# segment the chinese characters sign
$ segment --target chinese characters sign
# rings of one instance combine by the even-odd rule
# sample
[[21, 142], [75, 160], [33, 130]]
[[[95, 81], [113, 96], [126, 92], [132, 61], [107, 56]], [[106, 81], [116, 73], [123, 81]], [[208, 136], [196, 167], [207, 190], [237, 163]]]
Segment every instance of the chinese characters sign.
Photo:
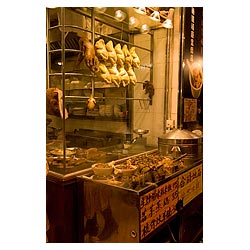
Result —
[[178, 192], [179, 196], [179, 199], [183, 199], [183, 206], [184, 206], [202, 192], [202, 164], [184, 173], [178, 177], [179, 183], [179, 188]]
[[202, 192], [202, 164], [197, 166], [180, 175], [149, 192], [145, 194], [140, 197], [140, 238], [142, 239], [152, 232], [161, 225], [166, 222], [174, 215], [177, 214], [176, 205], [179, 200], [183, 200], [183, 207]]
[[154, 230], [165, 222], [176, 213], [176, 204], [178, 201], [178, 178], [176, 177], [168, 182], [153, 190], [140, 197], [140, 218], [141, 236], [141, 240]]

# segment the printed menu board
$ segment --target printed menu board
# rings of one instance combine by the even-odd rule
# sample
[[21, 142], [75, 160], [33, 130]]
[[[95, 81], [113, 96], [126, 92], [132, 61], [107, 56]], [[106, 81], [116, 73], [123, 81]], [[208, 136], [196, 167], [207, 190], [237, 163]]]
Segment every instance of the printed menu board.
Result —
[[141, 239], [145, 238], [149, 234], [175, 214], [177, 213], [176, 206], [177, 201], [178, 203], [178, 176], [168, 182], [145, 194], [140, 197], [140, 217]]
[[180, 201], [182, 198], [183, 200], [183, 207], [202, 192], [202, 164], [199, 165], [186, 172], [182, 174], [178, 177], [179, 185], [178, 183], [179, 188], [178, 193]]

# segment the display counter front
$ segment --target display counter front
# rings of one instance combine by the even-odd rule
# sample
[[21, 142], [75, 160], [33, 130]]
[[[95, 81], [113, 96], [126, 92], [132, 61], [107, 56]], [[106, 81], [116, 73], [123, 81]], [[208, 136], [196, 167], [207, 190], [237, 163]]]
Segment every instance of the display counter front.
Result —
[[[77, 195], [77, 176], [87, 175], [92, 172], [91, 167], [94, 164], [98, 162], [107, 162], [125, 158], [135, 154], [136, 153], [141, 153], [148, 150], [152, 150], [153, 147], [147, 146], [144, 148], [134, 150], [132, 147], [128, 150], [123, 150], [116, 145], [112, 147], [100, 148], [99, 149], [93, 148], [89, 150], [90, 154], [87, 156], [87, 150], [80, 148], [76, 148], [69, 149], [84, 153], [78, 157], [74, 154], [70, 155], [70, 159], [83, 160], [82, 164], [77, 166], [69, 164], [67, 168], [62, 168], [62, 161], [58, 166], [52, 164], [57, 162], [58, 156], [52, 154], [54, 149], [56, 154], [58, 149], [57, 144], [53, 143], [47, 149], [47, 159], [51, 159], [52, 163], [49, 167], [50, 169], [46, 179], [46, 210], [50, 224], [50, 228], [48, 232], [47, 231], [49, 242], [78, 242], [78, 228], [79, 220], [77, 216], [78, 207], [77, 206], [78, 202]], [[90, 158], [90, 160], [86, 161], [86, 157]], [[97, 155], [103, 156], [98, 158]]]
[[[147, 242], [158, 231], [168, 223], [176, 216], [190, 203], [198, 196], [202, 193], [202, 160], [197, 161], [186, 167], [179, 162], [173, 165], [170, 173], [167, 165], [162, 164], [165, 157], [159, 155], [158, 150], [153, 150], [147, 152], [113, 162], [115, 171], [111, 176], [102, 177], [97, 175], [92, 172], [78, 177], [79, 223], [79, 238], [80, 242], [109, 242], [116, 243], [129, 242], [133, 243], [138, 242]], [[137, 169], [132, 175], [126, 174], [117, 171], [116, 167], [128, 162], [136, 165]], [[149, 164], [154, 160], [154, 166]], [[149, 165], [152, 170], [149, 171]]]

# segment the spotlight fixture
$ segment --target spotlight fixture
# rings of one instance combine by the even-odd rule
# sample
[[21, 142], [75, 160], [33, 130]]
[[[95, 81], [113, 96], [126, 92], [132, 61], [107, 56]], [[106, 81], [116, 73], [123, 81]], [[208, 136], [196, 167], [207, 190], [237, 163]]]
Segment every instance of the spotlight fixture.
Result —
[[107, 8], [105, 7], [95, 7], [95, 10], [100, 13], [104, 13], [105, 12]]
[[173, 19], [174, 9], [172, 8], [170, 8], [168, 14], [167, 18], [162, 24], [163, 27], [166, 28], [172, 29], [173, 27]]
[[126, 13], [125, 13], [122, 11], [121, 10], [117, 10], [115, 13], [115, 19], [120, 22], [122, 22], [126, 17]]
[[138, 19], [132, 16], [129, 18], [129, 25], [132, 27], [137, 27], [139, 23]]
[[157, 10], [153, 11], [153, 12], [150, 16], [151, 19], [158, 22], [159, 20], [160, 22], [160, 15], [159, 11], [155, 11]]
[[142, 25], [140, 30], [142, 34], [146, 34], [149, 33], [150, 29], [148, 25], [146, 24], [144, 24]]
[[146, 15], [146, 8], [144, 7], [134, 7], [134, 8], [136, 12], [136, 13]]

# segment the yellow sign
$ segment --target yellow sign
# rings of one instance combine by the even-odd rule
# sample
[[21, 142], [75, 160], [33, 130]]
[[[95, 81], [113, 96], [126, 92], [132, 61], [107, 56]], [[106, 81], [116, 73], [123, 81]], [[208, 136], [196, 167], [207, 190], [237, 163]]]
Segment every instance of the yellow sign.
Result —
[[179, 176], [179, 189], [178, 191], [180, 201], [182, 198], [183, 200], [183, 207], [202, 192], [202, 164], [201, 164], [197, 166]]
[[177, 212], [176, 209], [176, 204], [178, 201], [178, 176], [168, 182], [145, 194], [140, 197], [140, 225], [141, 233], [141, 240], [158, 227], [164, 223]]

